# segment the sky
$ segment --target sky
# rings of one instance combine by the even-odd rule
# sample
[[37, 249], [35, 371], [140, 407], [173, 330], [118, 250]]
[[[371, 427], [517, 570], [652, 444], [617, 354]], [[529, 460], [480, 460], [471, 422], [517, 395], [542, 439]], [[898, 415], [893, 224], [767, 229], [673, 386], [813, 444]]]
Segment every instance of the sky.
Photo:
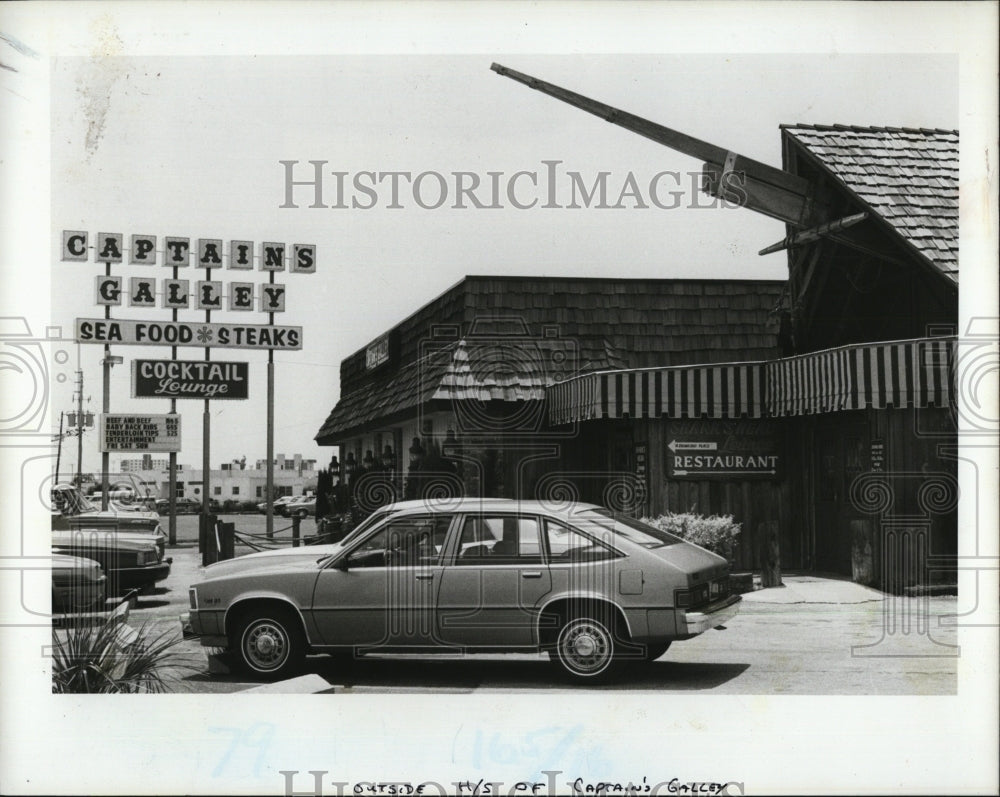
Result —
[[[103, 264], [59, 262], [60, 230], [119, 233], [170, 236], [316, 244], [317, 273], [278, 275], [287, 287], [286, 310], [274, 323], [303, 327], [302, 351], [276, 353], [275, 451], [328, 461], [332, 452], [312, 440], [339, 395], [339, 362], [468, 274], [783, 279], [787, 275], [785, 253], [759, 257], [756, 251], [784, 237], [783, 224], [749, 211], [722, 207], [692, 187], [701, 163], [490, 72], [494, 61], [775, 166], [781, 166], [780, 123], [833, 123], [958, 128], [957, 58], [950, 56], [890, 55], [481, 55], [408, 55], [76, 57], [54, 59], [51, 70], [52, 318], [72, 334], [74, 318], [104, 315], [94, 301], [94, 280]], [[212, 467], [245, 455], [251, 463], [266, 456], [264, 352], [220, 349], [212, 358], [250, 362], [250, 400], [212, 403]], [[112, 351], [126, 361], [111, 371], [111, 412], [167, 412], [167, 401], [131, 399], [131, 359], [169, 357], [167, 347], [119, 346]], [[180, 401], [183, 439], [179, 463], [201, 467], [203, 402]], [[88, 409], [101, 410], [101, 346], [74, 346], [68, 366], [83, 368]], [[607, 207], [572, 198], [574, 172], [588, 192], [601, 173], [607, 172]], [[286, 180], [315, 180], [312, 161], [323, 161], [323, 207], [314, 208], [315, 188], [297, 185], [287, 207]], [[169, 321], [169, 310], [114, 307], [112, 317]], [[72, 376], [54, 388], [53, 411], [72, 409]], [[95, 432], [85, 436], [84, 470], [100, 468]], [[214, 313], [212, 321], [267, 322], [264, 313]], [[409, 172], [418, 185], [400, 176], [396, 207], [392, 207], [391, 180], [363, 173]], [[212, 279], [262, 281], [266, 274], [215, 271]], [[465, 195], [459, 208], [455, 171], [472, 173], [461, 178], [484, 208]], [[111, 269], [124, 277], [149, 275], [150, 267], [123, 265]], [[200, 359], [202, 349], [181, 349], [180, 358]], [[203, 320], [203, 312], [190, 309], [179, 320]], [[151, 269], [159, 279], [170, 272], [161, 266]], [[334, 172], [344, 172], [341, 192]]]

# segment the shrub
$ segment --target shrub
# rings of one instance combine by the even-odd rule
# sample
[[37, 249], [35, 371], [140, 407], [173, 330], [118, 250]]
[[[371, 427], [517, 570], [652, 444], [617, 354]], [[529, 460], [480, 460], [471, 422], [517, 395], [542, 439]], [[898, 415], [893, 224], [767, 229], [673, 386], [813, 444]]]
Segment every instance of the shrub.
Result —
[[735, 521], [732, 515], [721, 515], [703, 516], [690, 513], [669, 513], [653, 518], [643, 518], [644, 522], [724, 557], [732, 564], [735, 556], [735, 550], [741, 530], [741, 524]]
[[149, 623], [144, 623], [136, 629], [137, 637], [132, 644], [123, 645], [119, 635], [120, 621], [110, 618], [94, 626], [72, 626], [63, 632], [54, 631], [52, 675], [54, 693], [165, 693], [170, 683], [176, 680], [181, 671], [195, 669], [189, 659], [175, 649], [182, 637], [171, 631], [155, 633]]

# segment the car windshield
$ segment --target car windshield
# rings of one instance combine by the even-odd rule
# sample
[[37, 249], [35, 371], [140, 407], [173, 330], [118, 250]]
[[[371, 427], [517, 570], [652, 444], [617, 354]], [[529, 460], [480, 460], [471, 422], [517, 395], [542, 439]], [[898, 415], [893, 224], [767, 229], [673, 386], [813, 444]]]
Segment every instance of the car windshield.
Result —
[[88, 500], [79, 490], [69, 487], [59, 487], [52, 490], [52, 494], [53, 502], [56, 507], [65, 514], [71, 515], [97, 511], [97, 507]]
[[647, 548], [658, 548], [685, 542], [682, 538], [659, 529], [651, 525], [622, 514], [605, 509], [590, 509], [574, 515], [574, 523], [585, 530], [599, 534], [608, 532]]

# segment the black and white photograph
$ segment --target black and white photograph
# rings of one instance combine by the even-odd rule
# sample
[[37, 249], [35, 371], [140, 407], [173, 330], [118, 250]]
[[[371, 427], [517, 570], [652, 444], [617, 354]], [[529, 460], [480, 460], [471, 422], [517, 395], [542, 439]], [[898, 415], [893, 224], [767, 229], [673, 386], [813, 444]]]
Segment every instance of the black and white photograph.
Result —
[[0, 569], [0, 792], [14, 794], [534, 795], [998, 793], [998, 374], [997, 3], [175, 3], [39, 3], [0, 8], [0, 171], [2, 562]]

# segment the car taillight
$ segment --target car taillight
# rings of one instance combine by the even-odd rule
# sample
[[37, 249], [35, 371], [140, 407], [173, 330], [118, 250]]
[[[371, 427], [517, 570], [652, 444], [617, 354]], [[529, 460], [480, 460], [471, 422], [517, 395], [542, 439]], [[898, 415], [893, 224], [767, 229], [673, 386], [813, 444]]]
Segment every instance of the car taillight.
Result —
[[189, 588], [189, 603], [191, 609], [197, 610], [198, 606], [197, 597], [197, 591], [193, 588]]
[[675, 590], [675, 607], [682, 608], [697, 606], [708, 601], [709, 597], [709, 584], [704, 584], [688, 589]]

